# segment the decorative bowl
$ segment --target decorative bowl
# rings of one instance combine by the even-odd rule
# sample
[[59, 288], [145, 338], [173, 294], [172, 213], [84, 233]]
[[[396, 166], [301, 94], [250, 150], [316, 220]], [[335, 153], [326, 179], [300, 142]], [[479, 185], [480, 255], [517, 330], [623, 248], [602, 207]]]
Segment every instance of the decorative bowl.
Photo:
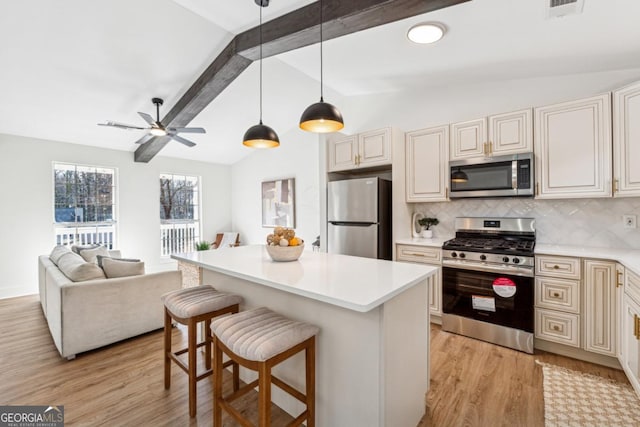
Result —
[[282, 262], [294, 261], [298, 259], [301, 255], [304, 249], [304, 243], [296, 246], [274, 246], [266, 245], [266, 249], [273, 261]]

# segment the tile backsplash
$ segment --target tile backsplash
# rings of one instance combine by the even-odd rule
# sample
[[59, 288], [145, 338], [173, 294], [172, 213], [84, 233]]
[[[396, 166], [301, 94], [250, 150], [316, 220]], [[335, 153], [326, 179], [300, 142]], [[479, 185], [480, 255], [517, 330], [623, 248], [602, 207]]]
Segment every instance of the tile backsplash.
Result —
[[[439, 218], [440, 222], [434, 229], [434, 235], [441, 237], [453, 236], [455, 232], [454, 221], [456, 217], [531, 217], [536, 219], [537, 242], [547, 244], [580, 245], [598, 247], [609, 247], [627, 249], [640, 249], [640, 228], [631, 229], [623, 227], [623, 214], [640, 215], [640, 198], [597, 199], [536, 200], [528, 198], [505, 198], [503, 199], [462, 199], [449, 202], [416, 204], [413, 210], [426, 216]], [[637, 224], [640, 226], [640, 217]]]

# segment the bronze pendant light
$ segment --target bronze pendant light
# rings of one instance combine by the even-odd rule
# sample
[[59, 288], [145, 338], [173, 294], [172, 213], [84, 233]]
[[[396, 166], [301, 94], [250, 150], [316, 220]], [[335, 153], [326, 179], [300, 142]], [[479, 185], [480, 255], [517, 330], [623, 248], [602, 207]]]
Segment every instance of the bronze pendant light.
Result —
[[260, 32], [259, 30], [260, 38], [260, 119], [259, 124], [252, 126], [245, 132], [243, 140], [243, 145], [253, 148], [271, 148], [278, 147], [280, 144], [278, 136], [272, 128], [263, 124], [262, 117], [262, 35], [262, 8], [268, 6], [270, 0], [255, 0], [255, 2], [260, 8]]
[[466, 173], [465, 172], [460, 170], [460, 168], [457, 168], [456, 170], [451, 173], [451, 182], [460, 183], [464, 183], [468, 181], [468, 177]]
[[320, 63], [321, 93], [320, 102], [310, 105], [303, 113], [300, 119], [299, 127], [306, 131], [321, 133], [326, 133], [338, 131], [344, 127], [344, 123], [343, 118], [339, 110], [331, 104], [324, 102], [323, 95], [323, 53], [322, 49], [323, 43], [323, 2], [320, 0]]

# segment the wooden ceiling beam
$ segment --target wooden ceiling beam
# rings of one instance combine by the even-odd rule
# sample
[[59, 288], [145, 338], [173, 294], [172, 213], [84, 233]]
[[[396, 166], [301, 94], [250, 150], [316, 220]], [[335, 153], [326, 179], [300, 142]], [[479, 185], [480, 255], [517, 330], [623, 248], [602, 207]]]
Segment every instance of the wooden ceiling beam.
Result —
[[[255, 27], [235, 36], [211, 64], [185, 93], [161, 121], [165, 126], [178, 127], [186, 126], [236, 78], [254, 61], [259, 59], [260, 35], [260, 27]], [[323, 36], [325, 41], [331, 39], [469, 1], [461, 0], [323, 0]], [[319, 24], [320, 2], [318, 1], [262, 24], [264, 58], [314, 44], [319, 42]], [[150, 137], [145, 136], [137, 142], [141, 144], [133, 156], [136, 162], [148, 162], [171, 140], [166, 137]]]

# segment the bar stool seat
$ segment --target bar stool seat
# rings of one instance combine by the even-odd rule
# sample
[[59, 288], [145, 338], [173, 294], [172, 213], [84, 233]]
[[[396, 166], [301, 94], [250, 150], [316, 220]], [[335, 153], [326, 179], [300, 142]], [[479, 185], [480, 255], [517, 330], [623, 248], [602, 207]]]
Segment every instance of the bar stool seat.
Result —
[[[212, 374], [211, 363], [211, 355], [212, 341], [208, 332], [211, 321], [214, 317], [238, 312], [242, 297], [235, 295], [220, 292], [208, 284], [194, 287], [173, 291], [160, 296], [165, 308], [164, 335], [164, 379], [165, 389], [169, 389], [171, 380], [171, 360], [189, 375], [189, 412], [191, 417], [195, 417], [197, 408], [196, 393], [196, 382]], [[188, 326], [188, 347], [172, 352], [171, 331], [171, 326], [172, 320]], [[205, 371], [198, 376], [196, 367], [197, 359], [197, 348], [205, 346]], [[203, 342], [197, 343], [197, 325], [200, 321], [205, 323], [205, 336]], [[239, 384], [237, 366], [234, 369], [234, 389], [237, 389]], [[177, 357], [188, 352], [188, 364], [185, 363]]]
[[[266, 308], [262, 307], [223, 317], [211, 322], [211, 328], [214, 352], [214, 427], [222, 426], [222, 409], [244, 425], [249, 425], [247, 420], [242, 417], [238, 411], [231, 406], [231, 402], [258, 386], [259, 414], [259, 426], [270, 426], [271, 382], [306, 405], [306, 410], [296, 418], [291, 425], [301, 425], [306, 419], [308, 427], [314, 426], [315, 420], [315, 337], [320, 330], [317, 326], [291, 320]], [[306, 380], [305, 395], [271, 374], [271, 370], [274, 366], [303, 350], [306, 356], [305, 373]], [[244, 367], [258, 372], [258, 380], [248, 384], [226, 397], [222, 396], [222, 357], [223, 353], [233, 361]]]

